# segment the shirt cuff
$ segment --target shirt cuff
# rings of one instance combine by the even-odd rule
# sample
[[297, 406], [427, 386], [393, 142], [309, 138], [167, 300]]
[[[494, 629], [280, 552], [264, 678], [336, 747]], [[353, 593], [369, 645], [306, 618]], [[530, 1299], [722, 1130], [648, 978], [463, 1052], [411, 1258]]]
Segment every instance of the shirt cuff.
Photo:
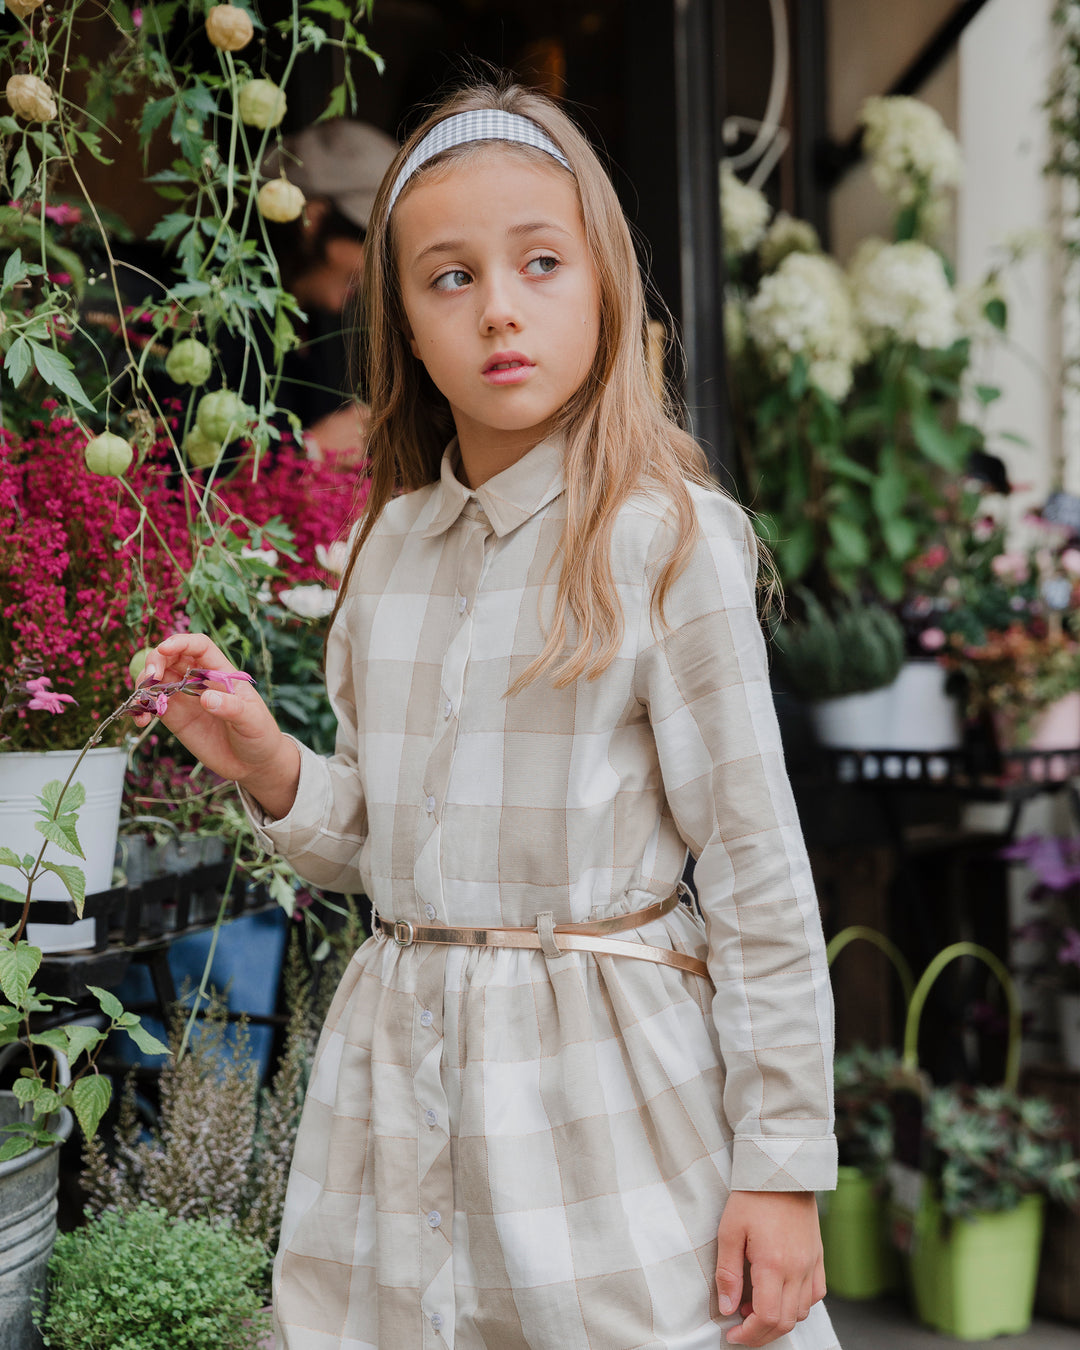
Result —
[[730, 1189], [750, 1191], [814, 1191], [835, 1189], [837, 1174], [837, 1145], [834, 1137], [803, 1139], [755, 1136], [735, 1138]]
[[300, 751], [300, 772], [295, 799], [289, 812], [278, 820], [268, 816], [258, 801], [237, 783], [241, 802], [254, 830], [259, 846], [268, 853], [290, 856], [300, 853], [310, 846], [329, 814], [329, 780], [324, 759], [292, 736], [287, 736]]

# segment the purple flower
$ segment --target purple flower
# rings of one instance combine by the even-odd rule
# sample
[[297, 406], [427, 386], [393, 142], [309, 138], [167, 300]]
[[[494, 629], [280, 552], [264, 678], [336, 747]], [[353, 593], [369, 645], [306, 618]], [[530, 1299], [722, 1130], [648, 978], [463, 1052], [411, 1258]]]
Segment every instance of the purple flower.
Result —
[[1080, 932], [1070, 926], [1063, 928], [1064, 944], [1058, 949], [1057, 959], [1060, 965], [1073, 965], [1080, 968]]
[[71, 696], [50, 689], [51, 679], [45, 675], [26, 681], [25, 689], [32, 695], [26, 707], [32, 710], [47, 711], [54, 714], [63, 713], [66, 704], [75, 704], [76, 700]]
[[1080, 881], [1080, 840], [1052, 836], [1030, 835], [1000, 850], [1001, 857], [1026, 863], [1042, 886], [1054, 891], [1063, 891]]
[[209, 686], [210, 682], [214, 681], [224, 684], [228, 693], [234, 693], [233, 683], [238, 680], [244, 682], [254, 684], [254, 678], [244, 672], [194, 668], [188, 671], [185, 681], [190, 683], [194, 690], [199, 691]]

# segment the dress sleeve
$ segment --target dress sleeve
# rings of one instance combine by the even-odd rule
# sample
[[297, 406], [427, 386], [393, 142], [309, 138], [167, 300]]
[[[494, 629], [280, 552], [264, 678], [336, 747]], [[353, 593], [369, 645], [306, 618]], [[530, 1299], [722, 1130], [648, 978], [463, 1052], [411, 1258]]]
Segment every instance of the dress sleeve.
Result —
[[722, 494], [695, 493], [700, 529], [692, 558], [669, 592], [662, 622], [650, 615], [651, 588], [672, 544], [671, 528], [663, 524], [654, 538], [643, 610], [637, 671], [638, 697], [649, 710], [666, 797], [675, 822], [696, 860], [695, 882], [707, 932], [709, 969], [715, 988], [713, 1011], [725, 1066], [724, 1108], [734, 1135], [732, 1188], [746, 1190], [815, 1190], [835, 1187], [836, 1163], [832, 1102], [833, 1008], [823, 936], [807, 854], [785, 765], [755, 601], [757, 545], [746, 514]]
[[358, 764], [358, 721], [353, 658], [347, 628], [347, 602], [332, 628], [327, 647], [326, 674], [328, 692], [338, 725], [334, 756], [326, 758], [297, 742], [301, 755], [300, 779], [294, 804], [287, 815], [275, 821], [266, 816], [256, 800], [241, 789], [241, 797], [262, 848], [285, 857], [304, 881], [324, 889], [344, 893], [359, 893], [364, 887], [356, 864], [368, 833], [367, 811]]

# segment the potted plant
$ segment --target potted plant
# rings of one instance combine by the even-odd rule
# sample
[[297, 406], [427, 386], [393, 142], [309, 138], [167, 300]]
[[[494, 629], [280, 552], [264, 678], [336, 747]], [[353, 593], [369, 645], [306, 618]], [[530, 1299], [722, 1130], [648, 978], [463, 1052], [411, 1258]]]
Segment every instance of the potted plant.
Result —
[[108, 1211], [92, 1219], [86, 1226], [58, 1236], [49, 1265], [49, 1300], [38, 1321], [48, 1346], [58, 1350], [85, 1350], [106, 1344], [114, 1350], [201, 1350], [210, 1345], [222, 1350], [258, 1350], [267, 1329], [265, 1315], [260, 1313], [260, 1288], [268, 1258], [260, 1243], [235, 1232], [226, 1224], [203, 1217], [176, 1218], [145, 1203], [128, 1212]]
[[997, 273], [969, 292], [960, 292], [933, 241], [948, 211], [947, 193], [959, 178], [959, 148], [934, 111], [916, 99], [869, 99], [862, 112], [864, 140], [876, 184], [897, 207], [893, 240], [865, 239], [846, 269], [823, 252], [808, 224], [772, 213], [762, 196], [727, 173], [721, 197], [730, 282], [726, 310], [731, 395], [744, 487], [786, 585], [804, 584], [827, 602], [834, 595], [874, 595], [893, 605], [904, 597], [906, 565], [934, 541], [946, 490], [986, 442], [982, 430], [957, 412], [965, 393], [976, 409], [994, 400], [998, 391], [972, 380], [971, 339], [1005, 327], [1006, 310]]
[[885, 1203], [888, 1167], [893, 1155], [893, 1124], [889, 1095], [900, 1061], [892, 1049], [873, 1050], [862, 1045], [835, 1055], [834, 1068], [836, 1131], [839, 1161], [837, 1188], [818, 1196], [829, 1293], [845, 1299], [871, 1299], [899, 1286], [899, 1264], [889, 1236]]
[[803, 618], [781, 625], [774, 641], [775, 665], [782, 682], [808, 703], [817, 734], [822, 744], [875, 749], [889, 748], [895, 741], [892, 687], [904, 660], [904, 638], [901, 624], [891, 612], [878, 603], [841, 602], [831, 614], [810, 591], [801, 591]]
[[924, 1114], [923, 1188], [913, 1224], [910, 1269], [913, 1299], [921, 1321], [963, 1340], [980, 1340], [1002, 1334], [1021, 1334], [1031, 1323], [1046, 1198], [1074, 1205], [1080, 1193], [1080, 1169], [1055, 1107], [1040, 1097], [1022, 1098], [1009, 1089], [950, 1086], [932, 1090]]
[[1041, 916], [1020, 926], [1015, 935], [1018, 941], [1035, 946], [1034, 959], [1022, 961], [1021, 970], [1054, 991], [1060, 1051], [1066, 1065], [1080, 1070], [1080, 840], [1074, 836], [1035, 835], [1024, 837], [1003, 848], [999, 856], [1025, 865], [1034, 876], [1026, 895], [1027, 901], [1043, 910]]

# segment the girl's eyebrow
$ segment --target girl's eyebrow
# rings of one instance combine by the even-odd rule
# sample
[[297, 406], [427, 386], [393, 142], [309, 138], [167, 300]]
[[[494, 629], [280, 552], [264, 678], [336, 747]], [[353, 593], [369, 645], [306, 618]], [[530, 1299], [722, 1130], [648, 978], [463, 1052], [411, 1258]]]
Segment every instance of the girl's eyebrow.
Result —
[[[511, 225], [506, 232], [511, 237], [516, 238], [539, 232], [556, 232], [573, 239], [571, 232], [552, 220], [540, 220]], [[414, 257], [414, 265], [418, 264], [433, 255], [444, 253], [456, 253], [465, 249], [469, 242], [461, 238], [437, 241], [420, 250]]]

